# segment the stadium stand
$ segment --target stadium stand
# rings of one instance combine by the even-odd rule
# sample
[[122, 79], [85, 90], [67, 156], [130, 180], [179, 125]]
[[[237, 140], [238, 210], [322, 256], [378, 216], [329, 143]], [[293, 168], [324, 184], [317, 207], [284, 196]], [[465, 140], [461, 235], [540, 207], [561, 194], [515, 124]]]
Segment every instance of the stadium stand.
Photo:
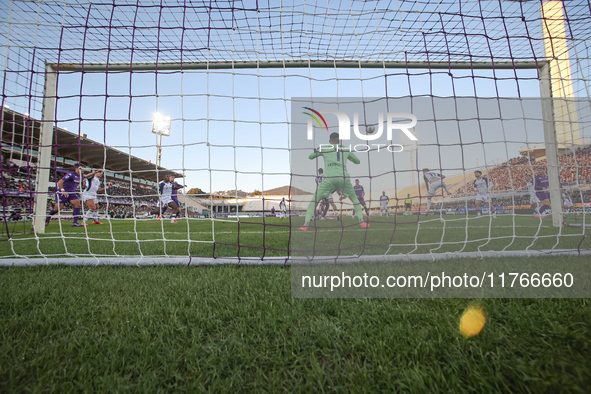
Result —
[[[92, 140], [83, 135], [79, 135], [60, 128], [55, 128], [56, 135], [53, 149], [56, 155], [51, 164], [50, 186], [47, 192], [51, 195], [55, 190], [55, 184], [71, 167], [73, 163], [79, 161], [90, 167], [97, 168], [105, 168], [105, 182], [112, 182], [114, 186], [109, 191], [108, 200], [103, 196], [98, 199], [104, 213], [114, 217], [130, 217], [135, 210], [136, 215], [146, 211], [158, 202], [157, 185], [159, 174], [172, 173], [179, 177], [183, 175], [158, 166], [148, 161], [125, 153]], [[30, 149], [31, 145], [38, 144], [41, 122], [28, 116], [3, 107], [2, 116], [2, 157], [0, 169], [0, 188], [3, 197], [0, 217], [3, 222], [18, 220], [29, 220], [33, 210], [35, 190], [37, 152]]]
[[[539, 159], [524, 157], [513, 158], [488, 170], [488, 176], [494, 184], [495, 191], [523, 190], [527, 190], [528, 175], [531, 176], [535, 167], [540, 166], [546, 166], [546, 158]], [[559, 160], [561, 165], [560, 176], [561, 184], [565, 186], [571, 186], [578, 185], [585, 187], [591, 184], [591, 145], [577, 148], [574, 153], [567, 154], [560, 156]], [[468, 182], [464, 185], [455, 190], [454, 194], [458, 195], [475, 193], [474, 187], [472, 182]]]

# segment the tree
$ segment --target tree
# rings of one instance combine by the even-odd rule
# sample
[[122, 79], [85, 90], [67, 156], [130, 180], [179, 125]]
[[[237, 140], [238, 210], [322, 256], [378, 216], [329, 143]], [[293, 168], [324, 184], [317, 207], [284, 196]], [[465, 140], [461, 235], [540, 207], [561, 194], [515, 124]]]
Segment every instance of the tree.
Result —
[[255, 190], [252, 194], [251, 192], [251, 196], [262, 196], [263, 193], [261, 191]]
[[204, 195], [207, 194], [202, 189], [198, 188], [192, 188], [188, 190], [187, 193], [188, 194]]

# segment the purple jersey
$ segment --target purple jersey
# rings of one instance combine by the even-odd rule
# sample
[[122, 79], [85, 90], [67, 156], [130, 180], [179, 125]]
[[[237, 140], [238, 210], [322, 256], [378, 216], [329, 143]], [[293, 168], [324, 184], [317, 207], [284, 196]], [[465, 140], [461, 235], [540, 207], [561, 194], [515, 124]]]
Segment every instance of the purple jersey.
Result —
[[74, 171], [70, 172], [69, 172], [62, 178], [63, 184], [63, 189], [64, 189], [66, 193], [76, 193], [79, 187], [79, 186], [81, 179], [80, 175], [79, 175]]
[[178, 200], [178, 191], [177, 187], [181, 187], [183, 186], [174, 181], [173, 186], [171, 193], [171, 199], [179, 206], [180, 204]]
[[359, 185], [356, 185], [353, 187], [357, 197], [359, 198], [363, 198], [363, 193], [364, 191], [363, 186]]
[[535, 190], [539, 191], [548, 189], [549, 187], [549, 183], [548, 176], [544, 175], [542, 176], [535, 176]]

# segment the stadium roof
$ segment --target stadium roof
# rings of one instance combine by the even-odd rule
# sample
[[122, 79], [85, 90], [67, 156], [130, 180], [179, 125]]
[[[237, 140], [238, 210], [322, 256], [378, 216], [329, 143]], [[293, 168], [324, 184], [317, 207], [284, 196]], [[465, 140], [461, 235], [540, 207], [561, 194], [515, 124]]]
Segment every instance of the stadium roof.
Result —
[[[53, 154], [59, 157], [81, 162], [88, 166], [104, 168], [117, 174], [150, 181], [158, 182], [158, 172], [161, 180], [163, 173], [173, 173], [180, 178], [182, 174], [170, 171], [163, 167], [157, 166], [149, 161], [136, 157], [94, 141], [83, 136], [55, 127]], [[41, 121], [32, 118], [4, 107], [2, 122], [2, 143], [25, 149], [30, 148], [36, 151], [39, 144]], [[33, 158], [36, 162], [36, 152]]]

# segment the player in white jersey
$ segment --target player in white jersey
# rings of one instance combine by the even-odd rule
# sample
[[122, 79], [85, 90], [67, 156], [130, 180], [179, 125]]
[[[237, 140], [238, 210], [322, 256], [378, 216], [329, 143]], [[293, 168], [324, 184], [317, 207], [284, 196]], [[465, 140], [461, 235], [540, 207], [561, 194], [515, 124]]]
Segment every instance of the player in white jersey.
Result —
[[562, 192], [563, 205], [566, 207], [573, 207], [574, 205], [569, 192], [565, 190], [565, 191]]
[[575, 213], [575, 206], [572, 200], [570, 193], [566, 190], [565, 189], [562, 193], [562, 201], [564, 209], [563, 224], [564, 225], [566, 225], [567, 216], [566, 215], [570, 213]]
[[385, 211], [385, 215], [387, 216], [389, 215], [388, 210], [388, 206], [389, 198], [390, 197], [386, 196], [385, 191], [383, 191], [381, 196], [380, 197], [380, 216], [382, 216], [382, 212]]
[[280, 205], [280, 218], [288, 217], [287, 216], [287, 208], [285, 199], [283, 196], [283, 198], [279, 205]]
[[[496, 218], [496, 212], [493, 212], [492, 208], [491, 199], [489, 194], [490, 190], [495, 185], [486, 177], [482, 176], [482, 171], [476, 170], [474, 174], [476, 178], [473, 183], [475, 189], [477, 193], [475, 200], [477, 215], [481, 216], [481, 201], [488, 204], [488, 213], [494, 217], [492, 218]], [[482, 209], [484, 213], [487, 208]]]
[[[83, 217], [83, 225], [87, 225], [87, 220], [91, 218], [93, 219], [92, 224], [97, 224], [101, 225], [104, 224], [99, 221], [98, 212], [98, 205], [96, 201], [97, 199], [97, 194], [103, 192], [107, 187], [101, 187], [102, 183], [101, 178], [103, 174], [103, 169], [99, 169], [92, 172], [92, 176], [84, 180], [83, 192], [82, 195], [82, 201], [86, 204], [87, 209]], [[113, 187], [112, 183], [108, 183], [108, 187]]]
[[562, 192], [562, 196], [563, 206], [567, 208], [571, 208], [571, 210], [574, 206], [574, 204], [571, 197], [569, 192], [565, 190], [565, 191]]
[[423, 172], [425, 185], [428, 190], [428, 194], [427, 207], [425, 214], [426, 217], [429, 213], [431, 205], [431, 200], [434, 195], [439, 188], [443, 188], [449, 196], [451, 194], [448, 189], [447, 186], [443, 180], [446, 177], [436, 172], [432, 172], [427, 168], [425, 168], [421, 171]]
[[530, 204], [538, 204], [540, 201], [538, 197], [536, 196], [535, 185], [533, 178], [532, 180], [531, 178], [527, 184], [527, 188], [530, 196]]
[[526, 174], [524, 179], [528, 181], [526, 185], [527, 187], [530, 198], [530, 205], [532, 205], [534, 210], [534, 214], [538, 215], [538, 210], [540, 201], [536, 194], [535, 186], [535, 182], [532, 178], [531, 174]]
[[173, 189], [179, 189], [183, 186], [173, 183], [175, 175], [165, 175], [163, 181], [159, 183], [160, 206], [153, 209], [148, 213], [144, 216], [159, 214], [158, 219], [160, 221], [162, 213], [164, 213], [169, 206], [172, 210], [171, 217], [171, 223], [177, 223], [176, 216], [181, 213], [181, 210], [175, 202], [173, 198], [172, 193]]

